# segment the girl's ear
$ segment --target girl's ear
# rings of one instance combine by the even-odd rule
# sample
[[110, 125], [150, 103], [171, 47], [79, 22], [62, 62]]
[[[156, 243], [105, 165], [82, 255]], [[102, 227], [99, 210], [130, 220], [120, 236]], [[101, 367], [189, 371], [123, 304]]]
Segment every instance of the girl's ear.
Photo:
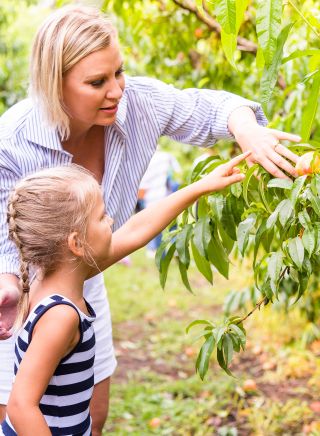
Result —
[[73, 254], [78, 257], [84, 257], [84, 248], [83, 244], [80, 239], [79, 236], [78, 232], [72, 232], [68, 237], [68, 247]]

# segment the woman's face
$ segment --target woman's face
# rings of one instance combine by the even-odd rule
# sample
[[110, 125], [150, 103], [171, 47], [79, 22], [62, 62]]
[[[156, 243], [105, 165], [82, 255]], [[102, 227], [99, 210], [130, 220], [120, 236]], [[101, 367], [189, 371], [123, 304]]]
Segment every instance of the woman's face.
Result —
[[109, 47], [92, 53], [81, 60], [76, 64], [64, 75], [63, 82], [63, 99], [68, 114], [70, 118], [71, 126], [79, 126], [89, 128], [94, 125], [109, 125], [115, 122], [119, 102], [122, 96], [125, 85], [123, 70], [123, 61], [120, 52], [118, 43], [116, 38], [112, 37]]

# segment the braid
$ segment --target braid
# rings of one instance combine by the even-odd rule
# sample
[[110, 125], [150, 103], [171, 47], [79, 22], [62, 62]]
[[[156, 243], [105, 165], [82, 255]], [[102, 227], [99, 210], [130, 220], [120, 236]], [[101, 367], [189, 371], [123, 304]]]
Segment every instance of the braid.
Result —
[[29, 265], [27, 261], [25, 261], [23, 253], [23, 247], [18, 234], [18, 230], [16, 222], [17, 213], [16, 209], [16, 205], [19, 200], [19, 195], [15, 190], [13, 194], [9, 200], [8, 209], [8, 214], [9, 236], [13, 241], [16, 245], [18, 249], [20, 260], [20, 265], [21, 283], [22, 293], [19, 300], [18, 307], [18, 313], [16, 321], [14, 326], [18, 327], [22, 324], [28, 313], [30, 284], [29, 281]]

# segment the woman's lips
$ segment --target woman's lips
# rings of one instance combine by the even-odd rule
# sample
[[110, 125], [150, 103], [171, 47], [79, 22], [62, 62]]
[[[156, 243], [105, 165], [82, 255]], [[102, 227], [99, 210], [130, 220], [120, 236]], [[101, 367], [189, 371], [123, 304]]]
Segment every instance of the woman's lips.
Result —
[[100, 111], [104, 112], [102, 113], [110, 114], [114, 114], [116, 113], [118, 109], [118, 105], [113, 105], [115, 106], [105, 107], [100, 108]]

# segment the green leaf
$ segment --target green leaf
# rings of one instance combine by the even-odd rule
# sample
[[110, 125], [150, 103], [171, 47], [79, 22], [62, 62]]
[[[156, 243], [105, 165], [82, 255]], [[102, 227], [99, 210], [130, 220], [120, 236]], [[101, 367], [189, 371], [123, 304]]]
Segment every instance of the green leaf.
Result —
[[192, 240], [191, 242], [191, 247], [194, 260], [197, 267], [197, 268], [206, 279], [212, 284], [213, 282], [213, 276], [210, 264], [206, 259], [205, 257], [201, 256], [201, 255]]
[[283, 28], [277, 40], [277, 48], [275, 53], [271, 60], [270, 64], [265, 66], [262, 76], [260, 85], [261, 91], [261, 102], [266, 111], [267, 110], [267, 106], [277, 81], [279, 68], [280, 68], [284, 45], [288, 37], [290, 31], [292, 27], [292, 23]]
[[307, 174], [303, 176], [299, 177], [294, 181], [290, 195], [290, 197], [293, 207], [295, 207], [297, 201], [303, 187], [307, 178]]
[[317, 112], [319, 95], [320, 89], [320, 70], [318, 70], [318, 74], [315, 74], [313, 78], [312, 85], [310, 91], [302, 116], [301, 127], [302, 125], [301, 132], [301, 136], [304, 141], [309, 140], [314, 120]]
[[175, 243], [173, 243], [163, 257], [161, 257], [160, 264], [160, 283], [162, 288], [164, 289], [166, 283], [168, 271], [169, 266], [174, 254], [175, 250]]
[[290, 256], [292, 260], [299, 270], [302, 268], [304, 257], [304, 247], [302, 242], [300, 238], [298, 237], [289, 240], [288, 245], [288, 251]]
[[282, 0], [257, 0], [256, 27], [259, 44], [262, 48], [265, 61], [267, 66], [271, 64], [275, 55], [277, 48], [277, 39], [280, 33], [281, 26], [282, 6]]
[[291, 189], [292, 188], [293, 182], [292, 180], [276, 178], [274, 178], [268, 181], [267, 186], [269, 188]]
[[217, 231], [215, 231], [213, 237], [210, 242], [208, 248], [208, 259], [225, 278], [228, 278], [229, 268], [229, 260], [221, 241]]
[[215, 0], [214, 5], [215, 3], [215, 13], [217, 20], [221, 26], [224, 32], [228, 34], [236, 34], [236, 0]]
[[260, 245], [261, 239], [263, 235], [267, 230], [266, 223], [264, 220], [257, 230], [256, 233], [255, 237], [254, 252], [253, 267], [255, 267], [258, 250]]
[[211, 239], [210, 217], [203, 217], [197, 221], [193, 229], [193, 241], [197, 249], [202, 256], [207, 257], [207, 251], [209, 243]]
[[229, 369], [228, 368], [223, 348], [219, 349], [218, 347], [217, 349], [217, 360], [220, 366], [229, 376], [233, 376]]
[[319, 197], [314, 195], [310, 189], [308, 189], [307, 191], [306, 189], [307, 196], [310, 201], [312, 208], [317, 215], [320, 216], [320, 199]]
[[248, 194], [248, 190], [250, 182], [251, 179], [254, 174], [254, 172], [260, 167], [258, 166], [260, 165], [256, 164], [249, 168], [249, 169], [246, 173], [245, 178], [243, 181], [243, 196], [246, 203], [249, 207]]
[[176, 249], [180, 260], [188, 269], [190, 262], [190, 258], [189, 249], [188, 247], [190, 238], [192, 234], [193, 227], [192, 224], [187, 224], [176, 236]]
[[240, 252], [243, 256], [248, 243], [250, 231], [251, 231], [255, 224], [257, 219], [255, 214], [251, 214], [248, 218], [239, 224], [237, 232], [237, 237], [238, 245]]
[[316, 237], [317, 237], [316, 233], [314, 229], [310, 230], [305, 230], [303, 233], [302, 238], [302, 242], [304, 247], [308, 253], [310, 258], [313, 253], [315, 249], [316, 245]]
[[215, 345], [215, 339], [213, 335], [210, 335], [206, 340], [202, 346], [199, 353], [196, 363], [196, 369], [199, 374], [200, 378], [203, 380], [208, 370], [209, 362], [212, 353]]
[[221, 44], [225, 55], [228, 61], [232, 67], [237, 71], [237, 67], [234, 59], [234, 55], [236, 51], [237, 47], [237, 35], [233, 33], [226, 33], [222, 28], [221, 33]]
[[240, 183], [235, 183], [231, 185], [230, 190], [231, 194], [235, 197], [239, 199], [242, 193], [242, 184]]
[[196, 325], [208, 325], [213, 327], [212, 323], [210, 321], [206, 320], [196, 320], [192, 322], [186, 327], [186, 333], [188, 334], [191, 328], [195, 326]]
[[289, 220], [293, 213], [293, 207], [291, 202], [289, 199], [285, 199], [287, 200], [283, 200], [278, 206], [279, 210], [279, 220], [283, 228], [285, 226], [288, 220]]
[[303, 209], [302, 211], [298, 213], [298, 218], [300, 223], [304, 228], [305, 229], [310, 229], [312, 226], [311, 220], [309, 215], [306, 209]]
[[298, 293], [297, 297], [294, 303], [295, 304], [301, 297], [307, 288], [308, 284], [309, 278], [305, 273], [299, 272], [298, 275], [299, 284]]
[[270, 286], [272, 291], [276, 298], [278, 298], [278, 283], [282, 269], [283, 263], [283, 253], [281, 252], [276, 252], [271, 254], [268, 264], [268, 275], [270, 278]]
[[318, 49], [307, 49], [305, 50], [297, 50], [292, 53], [288, 56], [282, 59], [282, 64], [284, 64], [294, 59], [302, 57], [311, 56], [316, 56], [314, 55], [320, 56], [320, 50]]
[[239, 339], [240, 341], [241, 347], [244, 351], [245, 348], [246, 342], [246, 337], [245, 333], [238, 325], [234, 324], [230, 324], [229, 327], [233, 332]]
[[187, 274], [187, 270], [186, 265], [179, 260], [178, 263], [180, 274], [182, 280], [185, 286], [189, 291], [189, 292], [193, 293], [192, 289], [189, 282]]
[[233, 354], [233, 342], [231, 337], [232, 336], [227, 333], [226, 333], [223, 338], [223, 352], [225, 359], [225, 360], [227, 367], [229, 366], [232, 360]]

